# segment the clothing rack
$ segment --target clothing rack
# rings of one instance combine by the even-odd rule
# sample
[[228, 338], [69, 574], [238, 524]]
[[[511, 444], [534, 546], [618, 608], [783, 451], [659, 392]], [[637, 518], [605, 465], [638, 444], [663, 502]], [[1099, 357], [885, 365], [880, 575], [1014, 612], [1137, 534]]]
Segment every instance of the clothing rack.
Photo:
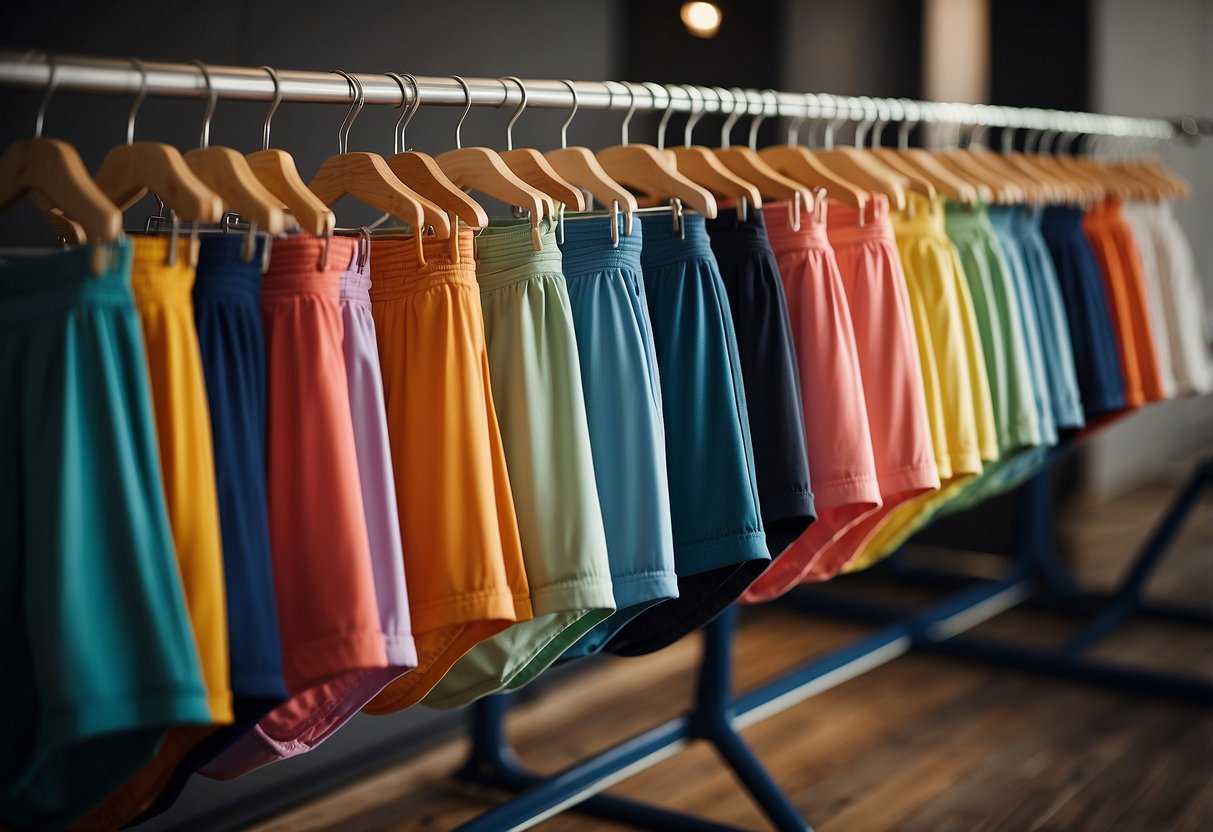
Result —
[[[1104, 686], [1213, 702], [1213, 683], [1192, 676], [1112, 665], [1083, 656], [1089, 649], [1134, 615], [1206, 627], [1213, 626], [1213, 617], [1207, 611], [1146, 602], [1142, 591], [1202, 492], [1213, 485], [1213, 461], [1202, 462], [1135, 561], [1128, 577], [1112, 594], [1087, 594], [1077, 588], [1051, 540], [1050, 465], [1017, 492], [1017, 531], [1012, 566], [1003, 577], [992, 579], [912, 568], [895, 555], [884, 567], [900, 579], [953, 589], [945, 599], [918, 611], [859, 603], [820, 592], [799, 591], [792, 597], [808, 609], [879, 623], [878, 629], [738, 698], [732, 695], [732, 650], [737, 614], [732, 608], [707, 626], [695, 700], [686, 713], [550, 776], [539, 776], [521, 766], [505, 736], [505, 720], [512, 697], [503, 694], [479, 701], [472, 711], [472, 751], [458, 777], [521, 794], [463, 826], [467, 830], [525, 829], [570, 807], [641, 827], [666, 830], [722, 830], [728, 827], [599, 793], [669, 757], [696, 740], [710, 741], [777, 830], [811, 829], [739, 734], [739, 730], [909, 652], [917, 650]], [[1059, 111], [735, 89], [698, 88], [709, 93], [696, 102], [683, 87], [607, 82], [524, 80], [521, 85], [492, 78], [467, 78], [467, 93], [455, 78], [417, 77], [416, 95], [420, 104], [473, 107], [521, 105], [524, 87], [529, 107], [637, 112], [703, 112], [761, 117], [912, 124], [921, 122], [1040, 131], [1134, 141], [1165, 141], [1181, 135], [1197, 135], [1184, 120], [1131, 118]], [[147, 62], [141, 69], [130, 61], [0, 52], [0, 87], [95, 94], [155, 96], [273, 101], [350, 103], [355, 96], [348, 81], [336, 73], [280, 70], [278, 88], [264, 68], [208, 66], [209, 84], [197, 64]], [[1019, 605], [1092, 616], [1087, 628], [1057, 649], [1022, 647], [961, 635], [978, 624]], [[368, 104], [403, 106], [413, 96], [387, 75], [357, 74]], [[1054, 450], [1050, 463], [1073, 448], [1070, 444]]]
[[[936, 123], [1046, 131], [1129, 139], [1170, 140], [1193, 119], [1138, 118], [1042, 109], [857, 97], [735, 88], [700, 87], [698, 100], [681, 85], [603, 81], [521, 80], [521, 85], [502, 78], [465, 78], [467, 93], [454, 77], [416, 76], [419, 105], [497, 107], [521, 105], [524, 87], [530, 108], [608, 110], [623, 112], [699, 112], [844, 121], [879, 120], [886, 123]], [[352, 103], [356, 97], [347, 78], [336, 72], [278, 70], [278, 89], [266, 69], [215, 65], [203, 69], [192, 63], [142, 62], [142, 69], [131, 60], [51, 55], [0, 50], [0, 88], [133, 96], [142, 91], [151, 96], [202, 99], [214, 94], [221, 100]], [[412, 102], [413, 92], [382, 73], [351, 73], [362, 87], [365, 104], [399, 107]]]

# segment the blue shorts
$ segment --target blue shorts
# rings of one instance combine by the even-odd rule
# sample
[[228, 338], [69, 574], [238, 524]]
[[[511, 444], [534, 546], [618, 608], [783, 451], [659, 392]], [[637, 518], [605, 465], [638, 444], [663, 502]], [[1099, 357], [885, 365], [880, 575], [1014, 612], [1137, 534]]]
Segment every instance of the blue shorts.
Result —
[[640, 613], [608, 643], [605, 650], [620, 655], [640, 655], [665, 647], [714, 618], [746, 589], [770, 562], [762, 521], [741, 369], [728, 300], [701, 214], [683, 217], [683, 233], [673, 229], [669, 214], [644, 215], [642, 261], [645, 289], [660, 375], [675, 557], [679, 596]]
[[1120, 410], [1125, 406], [1125, 382], [1121, 368], [1116, 335], [1101, 274], [1083, 227], [1083, 209], [1070, 206], [1051, 206], [1043, 211], [1042, 234], [1052, 257], [1065, 303], [1078, 380], [1086, 419]]
[[617, 611], [590, 631], [565, 652], [564, 659], [599, 652], [608, 640], [640, 613], [658, 602], [678, 597], [671, 522], [660, 382], [641, 270], [642, 223], [635, 221], [632, 235], [619, 234], [618, 245], [611, 244], [610, 216], [565, 219], [560, 247], [577, 342], [598, 494], [605, 526], [612, 583]]
[[191, 776], [255, 726], [259, 719], [288, 698], [282, 671], [277, 612], [270, 553], [264, 461], [266, 420], [265, 352], [260, 312], [261, 262], [260, 251], [247, 263], [241, 257], [242, 236], [205, 237], [201, 243], [193, 293], [194, 313], [210, 411], [220, 517], [229, 633], [240, 635], [229, 640], [230, 670], [234, 723], [217, 728], [185, 756], [153, 805], [134, 822], [138, 824], [170, 808]]

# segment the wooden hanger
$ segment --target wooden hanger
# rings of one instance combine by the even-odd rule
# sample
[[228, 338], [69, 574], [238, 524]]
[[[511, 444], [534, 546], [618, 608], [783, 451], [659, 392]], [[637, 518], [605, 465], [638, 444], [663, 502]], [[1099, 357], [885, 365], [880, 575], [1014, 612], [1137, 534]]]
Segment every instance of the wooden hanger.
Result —
[[[34, 136], [11, 143], [0, 158], [0, 213], [24, 196], [34, 196], [52, 227], [68, 242], [95, 243], [90, 264], [96, 275], [105, 270], [108, 253], [102, 244], [115, 242], [122, 237], [122, 213], [92, 179], [74, 147], [64, 141], [42, 137], [45, 111], [57, 86], [56, 64], [50, 59], [48, 85], [37, 115]], [[59, 217], [48, 216], [46, 211], [57, 208]]]
[[[0, 211], [5, 210], [23, 196], [35, 193], [43, 198], [43, 205], [60, 210], [64, 222], [52, 221], [60, 233], [77, 228], [84, 233], [79, 242], [110, 243], [119, 240], [122, 234], [122, 213], [92, 179], [74, 147], [61, 140], [37, 136], [16, 141], [0, 157]], [[94, 270], [100, 273], [105, 259], [99, 255], [94, 258]]]
[[348, 152], [349, 131], [365, 103], [365, 95], [360, 82], [352, 74], [337, 70], [350, 84], [355, 99], [339, 131], [339, 153], [324, 161], [309, 184], [309, 189], [327, 205], [331, 206], [342, 197], [348, 195], [389, 215], [397, 217], [415, 229], [416, 249], [420, 263], [425, 263], [422, 239], [426, 224], [431, 225], [436, 237], [447, 238], [451, 236], [450, 220], [446, 213], [404, 184], [395, 175], [382, 157], [373, 152]]
[[[684, 85], [683, 89], [692, 101], [692, 110], [684, 128], [684, 145], [665, 150], [666, 155], [673, 159], [676, 169], [697, 184], [709, 190], [716, 197], [739, 201], [738, 215], [744, 219], [747, 206], [760, 206], [763, 197], [758, 188], [733, 172], [707, 147], [693, 145], [691, 140], [695, 124], [704, 116], [702, 92], [690, 85]], [[664, 111], [658, 130], [658, 148], [663, 150], [666, 125], [672, 113], [673, 98], [671, 88], [667, 85], [666, 90], [671, 105]]]
[[[760, 110], [751, 121], [749, 146], [732, 146], [730, 137], [733, 126], [743, 113], [748, 110], [749, 102], [741, 88], [730, 92], [720, 88], [713, 88], [712, 91], [723, 109], [725, 95], [729, 96], [729, 115], [722, 127], [720, 147], [714, 151], [718, 159], [731, 171], [757, 187], [764, 199], [783, 201], [799, 201], [810, 208], [815, 205], [815, 198], [811, 190], [804, 184], [782, 174], [762, 159], [755, 149], [758, 125], [766, 118], [765, 114]], [[738, 101], [744, 101], [744, 106], [737, 108]]]
[[799, 144], [800, 128], [806, 119], [804, 115], [793, 118], [789, 124], [786, 144], [768, 147], [759, 151], [760, 158], [778, 172], [810, 188], [819, 189], [830, 197], [853, 207], [862, 214], [871, 197], [866, 190], [838, 175], [821, 163], [809, 149]]
[[[389, 167], [400, 180], [453, 217], [464, 222], [467, 226], [478, 229], [487, 226], [489, 220], [484, 208], [474, 200], [445, 174], [435, 159], [428, 154], [408, 149], [405, 140], [405, 130], [420, 106], [420, 89], [416, 78], [410, 74], [386, 73], [401, 86], [402, 106], [407, 103], [394, 129], [394, 155], [386, 160]], [[409, 100], [403, 85], [405, 77], [413, 86], [413, 97]]]
[[1048, 183], [1055, 192], [1055, 202], [1077, 203], [1083, 201], [1084, 197], [1082, 188], [1069, 178], [1060, 176], [1054, 171], [1038, 163], [1024, 153], [1014, 149], [1014, 128], [1004, 127], [1002, 131], [1000, 157], [1010, 166], [1021, 171], [1026, 175], [1038, 178]]
[[677, 171], [672, 162], [652, 145], [628, 144], [628, 127], [636, 109], [634, 92], [631, 86], [623, 83], [632, 99], [621, 128], [621, 143], [598, 152], [595, 157], [610, 177], [641, 195], [636, 204], [657, 205], [673, 199], [679, 200], [684, 207], [692, 209], [709, 218], [715, 218], [717, 214], [716, 200], [710, 192]]
[[873, 193], [886, 195], [893, 210], [903, 210], [906, 203], [905, 192], [911, 184], [906, 178], [880, 161], [877, 157], [856, 147], [834, 146], [833, 139], [834, 130], [848, 117], [849, 107], [846, 101], [833, 96], [817, 96], [819, 100], [829, 106], [823, 114], [827, 119], [825, 138], [825, 147], [815, 151], [815, 155], [820, 162], [837, 174]]
[[567, 143], [567, 131], [579, 107], [576, 87], [571, 80], [562, 81], [569, 89], [573, 99], [573, 107], [561, 127], [561, 148], [547, 152], [545, 156], [559, 174], [568, 181], [588, 191], [597, 202], [604, 207], [623, 211], [625, 216], [625, 233], [631, 235], [633, 214], [638, 208], [635, 196], [627, 189], [610, 177], [591, 151], [584, 147], [569, 147]]
[[1030, 203], [1038, 206], [1060, 201], [1063, 195], [1060, 189], [1054, 184], [1038, 174], [1032, 174], [1014, 165], [1003, 155], [980, 143], [975, 143], [971, 137], [967, 151], [975, 161], [985, 167], [1000, 174], [1017, 183]]
[[[903, 177], [908, 182], [907, 191], [919, 194], [931, 205], [939, 192], [934, 183], [913, 166], [902, 160], [895, 150], [883, 147], [881, 141], [884, 128], [893, 115], [892, 102], [881, 99], [872, 99], [865, 97], [858, 98], [865, 110], [865, 119], [856, 126], [854, 146], [862, 148], [866, 145], [869, 127], [872, 135], [870, 153], [889, 169]], [[907, 210], [912, 213], [911, 203], [907, 202]]]
[[461, 141], [461, 126], [472, 106], [470, 88], [460, 76], [452, 76], [463, 88], [466, 99], [466, 106], [456, 127], [456, 149], [440, 154], [436, 160], [443, 173], [461, 188], [477, 191], [529, 212], [533, 247], [537, 251], [542, 249], [542, 235], [540, 224], [544, 217], [555, 218], [556, 212], [554, 199], [525, 182], [514, 173], [496, 151], [486, 147], [463, 147]]
[[126, 144], [110, 149], [93, 179], [110, 200], [124, 211], [150, 191], [182, 220], [209, 223], [218, 222], [223, 213], [223, 201], [194, 174], [177, 148], [160, 142], [134, 141], [135, 118], [147, 92], [147, 74], [142, 62], [137, 59], [130, 60], [141, 75], [141, 85], [128, 116]]
[[502, 80], [514, 81], [521, 91], [521, 102], [507, 125], [507, 149], [501, 156], [509, 168], [524, 181], [548, 195], [558, 203], [562, 203], [576, 211], [586, 210], [585, 196], [580, 189], [560, 176], [540, 151], [533, 148], [514, 148], [512, 136], [513, 126], [527, 106], [528, 94], [522, 81], [515, 76], [508, 76]]
[[218, 99], [205, 64], [196, 60], [191, 62], [200, 69], [204, 79], [208, 96], [208, 105], [200, 140], [200, 146], [185, 153], [184, 159], [193, 173], [228, 206], [269, 234], [276, 235], [283, 233], [286, 227], [286, 218], [282, 203], [262, 185], [242, 155], [230, 148], [209, 146], [210, 125]]
[[269, 141], [272, 118], [282, 99], [278, 74], [272, 67], [262, 66], [273, 82], [275, 97], [263, 123], [263, 149], [245, 157], [250, 168], [262, 185], [284, 204], [304, 231], [319, 236], [331, 234], [335, 226], [335, 217], [331, 209], [311, 191], [302, 179], [292, 156], [284, 150], [269, 148]]

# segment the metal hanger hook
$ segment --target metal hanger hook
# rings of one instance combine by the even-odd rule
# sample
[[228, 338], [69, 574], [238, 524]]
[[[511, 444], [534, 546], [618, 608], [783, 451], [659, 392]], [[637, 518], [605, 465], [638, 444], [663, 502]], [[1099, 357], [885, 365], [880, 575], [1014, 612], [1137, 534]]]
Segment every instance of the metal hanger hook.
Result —
[[[561, 149], [567, 148], [567, 132], [569, 127], [577, 113], [579, 106], [579, 99], [576, 87], [573, 81], [565, 79], [561, 81], [569, 88], [573, 103], [571, 110], [561, 126]], [[610, 92], [608, 87], [608, 97]]]
[[669, 121], [673, 114], [673, 85], [665, 85], [664, 87], [653, 82], [643, 82], [644, 86], [648, 89], [653, 98], [655, 108], [657, 104], [659, 91], [664, 93], [667, 99], [658, 126], [656, 148], [660, 150], [665, 150], [665, 134]]
[[[507, 138], [507, 151], [513, 150], [512, 130], [514, 125], [528, 106], [528, 93], [522, 80], [515, 76], [507, 76], [501, 79], [503, 81], [512, 81], [518, 85], [520, 91], [521, 97], [520, 103], [508, 123], [506, 128]], [[508, 99], [508, 86], [505, 93]]]
[[140, 74], [140, 86], [128, 115], [126, 134], [126, 144], [131, 145], [134, 140], [134, 127], [137, 114], [147, 94], [148, 86], [148, 80], [146, 68], [140, 59], [133, 57], [129, 59], [131, 64]]
[[691, 103], [691, 110], [684, 128], [684, 146], [688, 147], [692, 146], [692, 137], [694, 128], [706, 113], [705, 101], [701, 90], [693, 85], [682, 85]]
[[450, 76], [461, 86], [465, 95], [465, 106], [457, 124], [455, 129], [456, 149], [462, 149], [461, 136], [461, 127], [472, 107], [472, 99], [469, 85], [461, 76], [455, 75]]
[[393, 130], [393, 153], [398, 154], [407, 149], [404, 139], [405, 128], [419, 107], [419, 89], [416, 80], [412, 75], [408, 76], [413, 85], [414, 94], [411, 100], [405, 86], [405, 79], [400, 73], [389, 72], [384, 74], [397, 83], [401, 94], [401, 102], [400, 107], [402, 111]]
[[635, 92], [630, 82], [618, 82], [626, 89], [629, 95], [629, 107], [621, 126], [621, 144], [626, 146], [629, 142], [629, 125], [636, 111], [637, 107], [635, 99]]
[[860, 120], [856, 126], [854, 135], [853, 146], [859, 148], [865, 145], [868, 132], [879, 118], [879, 113], [874, 100], [869, 97], [863, 96], [854, 100], [860, 112]]
[[[758, 98], [761, 108], [758, 115], [752, 120], [749, 135], [749, 145], [752, 150], [757, 150], [757, 133], [759, 125], [769, 117], [773, 116], [777, 117], [781, 116], [779, 99], [776, 91], [768, 88], [758, 92]], [[773, 110], [768, 110], [768, 101], [773, 102]]]
[[917, 103], [910, 99], [900, 99], [899, 103], [902, 105], [904, 117], [898, 127], [898, 150], [907, 150], [909, 146], [908, 141], [911, 132], [921, 119], [921, 110]]
[[[263, 125], [263, 149], [268, 151], [272, 119], [283, 98], [280, 79], [276, 70], [269, 66], [263, 65], [258, 68], [266, 71], [272, 81], [274, 89], [274, 98], [266, 115]], [[133, 125], [133, 110], [132, 112], [132, 127]]]
[[210, 126], [217, 104], [218, 92], [214, 89], [209, 71], [205, 63], [200, 60], [196, 59], [189, 62], [200, 70], [205, 84], [205, 91], [208, 98], [208, 102], [201, 133], [199, 147], [204, 149], [209, 147]]
[[42, 135], [45, 113], [58, 84], [57, 64], [53, 55], [48, 55], [47, 59], [49, 74], [47, 88], [39, 107], [36, 118], [34, 137], [39, 139]]
[[348, 142], [349, 134], [353, 124], [365, 105], [365, 92], [359, 80], [352, 74], [339, 69], [332, 72], [342, 75], [350, 85], [353, 97], [353, 102], [339, 130], [339, 153], [343, 154], [348, 151]]
[[737, 101], [732, 92], [716, 86], [713, 90], [717, 96], [720, 107], [720, 112], [724, 112], [725, 102], [723, 97], [727, 94], [729, 98], [729, 104], [728, 115], [721, 128], [721, 138], [720, 147], [725, 148], [730, 147], [732, 129], [743, 113], [737, 109]]

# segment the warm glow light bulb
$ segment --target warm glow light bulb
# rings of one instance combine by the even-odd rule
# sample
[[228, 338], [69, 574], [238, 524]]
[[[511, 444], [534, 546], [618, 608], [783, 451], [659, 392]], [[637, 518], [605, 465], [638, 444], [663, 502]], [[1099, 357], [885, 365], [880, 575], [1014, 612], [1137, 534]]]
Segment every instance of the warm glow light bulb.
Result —
[[713, 3], [707, 2], [689, 2], [682, 5], [680, 12], [681, 19], [690, 34], [702, 38], [710, 38], [715, 37], [719, 30], [722, 20], [722, 13], [719, 7]]

